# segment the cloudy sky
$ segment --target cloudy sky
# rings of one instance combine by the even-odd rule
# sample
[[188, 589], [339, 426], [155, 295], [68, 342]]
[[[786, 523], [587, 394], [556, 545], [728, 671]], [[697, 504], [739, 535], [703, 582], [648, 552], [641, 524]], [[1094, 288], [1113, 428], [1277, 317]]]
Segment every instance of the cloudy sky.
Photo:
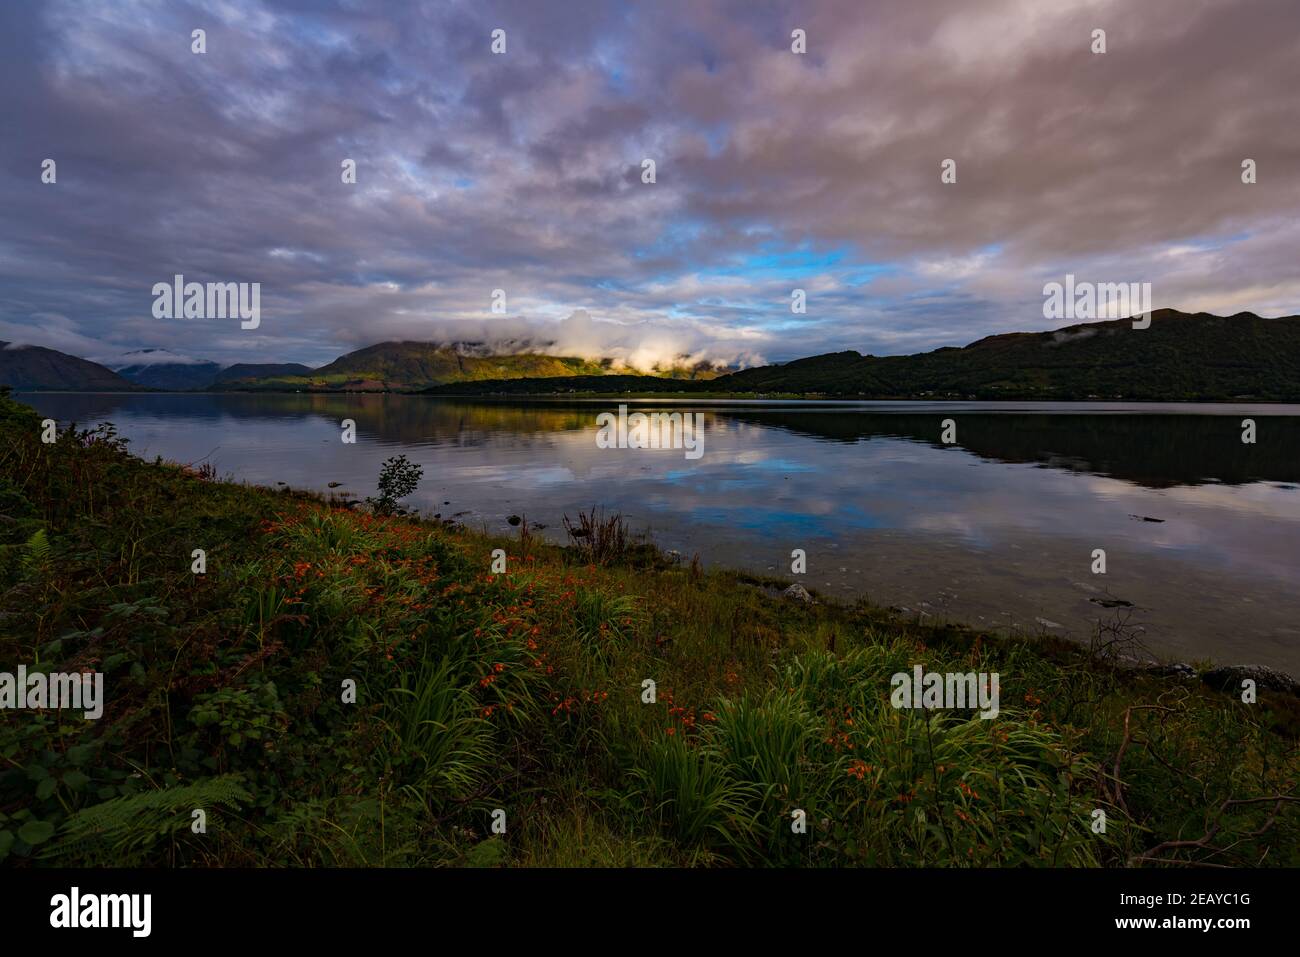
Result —
[[[984, 335], [1070, 324], [1043, 319], [1043, 284], [1071, 274], [1098, 282], [1150, 281], [1156, 307], [1278, 315], [1300, 313], [1300, 4], [1293, 0], [735, 0], [548, 0], [443, 2], [50, 0], [0, 4], [0, 339], [38, 344], [105, 361], [142, 347], [220, 361], [324, 361], [382, 339], [542, 337], [566, 353], [618, 355], [639, 366], [676, 353], [729, 362], [778, 361], [842, 348], [887, 355], [968, 343]], [[261, 327], [242, 331], [237, 321], [154, 319], [152, 287], [179, 272], [191, 281], [261, 282]], [[1242, 184], [1241, 162], [1256, 160], [1258, 183]], [[807, 313], [791, 313], [794, 288], [807, 290]], [[506, 291], [506, 315], [491, 313], [493, 289]], [[57, 161], [57, 183], [41, 183], [44, 159]], [[941, 183], [941, 163], [956, 160], [956, 184]], [[356, 160], [357, 184], [342, 183], [341, 164]], [[807, 53], [791, 52], [794, 29], [806, 31]], [[192, 53], [193, 30], [206, 30], [206, 53]], [[644, 159], [655, 160], [656, 183], [641, 182]], [[1093, 30], [1105, 29], [1106, 53], [1093, 53]], [[495, 29], [505, 30], [505, 53], [491, 51]]]

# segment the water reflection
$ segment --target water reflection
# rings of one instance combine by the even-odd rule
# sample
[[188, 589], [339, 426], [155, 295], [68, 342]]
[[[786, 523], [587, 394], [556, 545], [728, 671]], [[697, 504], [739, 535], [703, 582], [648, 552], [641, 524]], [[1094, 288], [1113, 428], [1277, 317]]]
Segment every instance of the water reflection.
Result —
[[[1152, 488], [1218, 483], [1236, 485], [1259, 481], [1300, 483], [1300, 406], [1183, 406], [1197, 411], [1161, 412], [1171, 406], [1109, 405], [1109, 414], [1078, 410], [1077, 404], [1058, 403], [1047, 411], [986, 411], [988, 405], [951, 403], [922, 414], [910, 411], [875, 411], [869, 404], [840, 404], [803, 408], [746, 404], [700, 406], [715, 422], [751, 423], [825, 441], [852, 444], [883, 438], [902, 438], [941, 447], [942, 419], [951, 417], [958, 422], [955, 445], [993, 462], [1038, 464], [1045, 467], [1108, 476]], [[179, 416], [203, 422], [300, 419], [311, 415], [335, 422], [350, 416], [371, 439], [388, 444], [465, 446], [488, 443], [490, 436], [533, 437], [592, 429], [596, 410], [612, 406], [614, 401], [509, 403], [378, 395], [46, 395], [26, 397], [60, 420], [102, 421], [119, 415]], [[1257, 420], [1256, 443], [1242, 444], [1240, 421], [1247, 416]], [[641, 408], [682, 408], [649, 403]]]
[[[428, 511], [507, 533], [506, 517], [523, 513], [555, 535], [562, 515], [598, 504], [619, 511], [663, 546], [710, 561], [785, 574], [793, 547], [809, 550], [809, 584], [838, 594], [868, 596], [920, 612], [986, 623], [1015, 623], [1082, 636], [1094, 625], [1108, 596], [1126, 601], [1157, 647], [1179, 654], [1250, 659], [1300, 672], [1300, 603], [1294, 595], [1300, 560], [1300, 408], [1273, 406], [1011, 408], [993, 412], [988, 405], [789, 405], [676, 403], [673, 407], [705, 413], [704, 455], [694, 462], [680, 451], [598, 450], [594, 418], [615, 402], [481, 402], [379, 395], [41, 395], [22, 398], [61, 421], [114, 421], [139, 455], [216, 463], [219, 473], [261, 484], [285, 483], [322, 490], [336, 480], [359, 497], [371, 493], [382, 460], [400, 450], [426, 467], [415, 503]], [[1091, 552], [1107, 549], [1108, 575], [1091, 575]], [[340, 421], [356, 420], [358, 444], [340, 443]], [[1257, 444], [1241, 443], [1241, 419], [1257, 420]], [[957, 421], [955, 445], [940, 442], [943, 418]]]

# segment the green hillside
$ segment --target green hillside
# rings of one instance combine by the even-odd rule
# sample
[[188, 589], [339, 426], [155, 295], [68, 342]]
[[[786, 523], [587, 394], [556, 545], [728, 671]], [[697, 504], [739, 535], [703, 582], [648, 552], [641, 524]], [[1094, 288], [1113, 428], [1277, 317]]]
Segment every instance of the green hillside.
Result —
[[296, 363], [239, 363], [220, 370], [215, 376], [212, 384], [213, 388], [221, 388], [233, 382], [243, 379], [260, 379], [269, 377], [310, 375], [313, 371], [311, 367]]
[[646, 393], [665, 394], [699, 394], [706, 386], [707, 380], [695, 380], [634, 374], [607, 374], [598, 376], [584, 375], [550, 377], [545, 379], [533, 378], [490, 379], [471, 382], [450, 382], [430, 387], [423, 392], [433, 395], [482, 395], [505, 396], [552, 395], [573, 393], [596, 394]]
[[417, 342], [384, 342], [355, 351], [307, 374], [270, 376], [220, 384], [222, 388], [242, 390], [314, 390], [399, 391], [420, 389], [443, 383], [528, 377], [535, 378], [581, 375], [602, 375], [607, 369], [603, 364], [573, 357], [557, 357], [530, 353], [504, 356], [484, 356], [464, 355], [453, 347]]

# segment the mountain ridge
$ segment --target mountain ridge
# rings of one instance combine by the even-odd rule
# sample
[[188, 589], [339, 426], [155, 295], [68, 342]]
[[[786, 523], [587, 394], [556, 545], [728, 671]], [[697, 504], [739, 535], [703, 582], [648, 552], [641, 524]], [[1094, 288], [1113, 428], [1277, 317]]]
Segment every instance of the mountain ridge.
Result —
[[158, 361], [158, 357], [173, 357], [173, 353], [158, 349], [141, 349], [124, 356], [111, 367], [117, 374], [143, 388], [168, 391], [185, 391], [201, 389], [211, 384], [222, 367], [219, 363], [201, 360], [171, 361]]
[[[1161, 310], [1152, 314], [1150, 327], [1134, 330], [1131, 318], [1080, 323], [1050, 331], [1005, 333], [984, 337], [964, 347], [945, 347], [914, 355], [878, 357], [847, 350], [749, 369], [671, 390], [675, 392], [803, 395], [879, 399], [1210, 401], [1217, 400], [1300, 401], [1300, 316], [1265, 318], [1243, 311], [1230, 316]], [[515, 380], [430, 388], [429, 394], [530, 394], [529, 391], [603, 392], [601, 380], [581, 378], [545, 381]], [[641, 377], [622, 383], [624, 392], [656, 392], [656, 379]]]
[[137, 386], [103, 365], [45, 347], [30, 345], [14, 345], [0, 340], [0, 384], [16, 389], [34, 391], [135, 391]]
[[[416, 391], [438, 385], [471, 381], [526, 378], [532, 380], [577, 376], [599, 377], [622, 374], [612, 359], [590, 359], [528, 351], [505, 354], [496, 353], [485, 343], [460, 341], [448, 343], [407, 340], [391, 340], [362, 347], [308, 373], [263, 377], [221, 387], [246, 391]], [[663, 371], [659, 378], [703, 378], [714, 374], [703, 363], [692, 366], [675, 366]], [[532, 340], [516, 340], [514, 344], [531, 348]]]
[[42, 347], [0, 345], [0, 383], [14, 388], [97, 391], [181, 388], [215, 391], [400, 391], [439, 395], [524, 395], [580, 393], [771, 394], [890, 399], [1030, 399], [1056, 401], [1115, 400], [1156, 401], [1219, 400], [1300, 401], [1300, 316], [1265, 318], [1245, 311], [1226, 316], [1165, 310], [1153, 312], [1149, 328], [1134, 330], [1131, 319], [1102, 320], [1038, 332], [1012, 332], [985, 336], [967, 345], [902, 356], [876, 356], [847, 349], [739, 371], [721, 371], [705, 363], [673, 366], [654, 376], [626, 370], [612, 361], [538, 353], [492, 354], [485, 343], [390, 341], [359, 348], [315, 369], [296, 363], [146, 363], [113, 372], [102, 365]]

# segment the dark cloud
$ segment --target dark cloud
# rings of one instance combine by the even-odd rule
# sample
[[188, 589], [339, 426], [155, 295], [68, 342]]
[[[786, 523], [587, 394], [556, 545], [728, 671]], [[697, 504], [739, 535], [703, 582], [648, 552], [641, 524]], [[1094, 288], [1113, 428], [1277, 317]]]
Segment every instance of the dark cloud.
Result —
[[[323, 360], [383, 337], [443, 339], [448, 328], [513, 330], [587, 349], [644, 358], [678, 350], [720, 360], [782, 359], [834, 348], [893, 353], [963, 343], [993, 332], [1043, 327], [1041, 285], [1068, 272], [1099, 281], [1151, 281], [1158, 306], [1278, 314], [1299, 312], [1300, 142], [1294, 92], [1300, 85], [1300, 8], [1291, 0], [986, 0], [774, 2], [356, 3], [51, 2], [0, 6], [0, 209], [0, 337], [104, 356], [150, 346], [220, 360]], [[261, 282], [263, 322], [255, 332], [218, 320], [180, 322], [152, 319], [150, 287], [180, 272], [191, 280]], [[808, 290], [808, 314], [790, 314], [790, 289]], [[807, 30], [809, 54], [790, 53], [790, 30]], [[44, 157], [58, 161], [58, 185], [39, 182]], [[358, 185], [340, 183], [342, 159], [358, 161]], [[1259, 183], [1240, 183], [1242, 159], [1258, 161]], [[495, 288], [507, 291], [507, 317], [488, 312]], [[490, 54], [490, 31], [507, 30], [507, 54]], [[944, 158], [957, 160], [957, 185], [939, 182]], [[192, 29], [207, 30], [207, 54], [190, 53]], [[1107, 30], [1107, 54], [1089, 52], [1093, 29]], [[656, 159], [657, 183], [641, 184], [642, 159]]]

